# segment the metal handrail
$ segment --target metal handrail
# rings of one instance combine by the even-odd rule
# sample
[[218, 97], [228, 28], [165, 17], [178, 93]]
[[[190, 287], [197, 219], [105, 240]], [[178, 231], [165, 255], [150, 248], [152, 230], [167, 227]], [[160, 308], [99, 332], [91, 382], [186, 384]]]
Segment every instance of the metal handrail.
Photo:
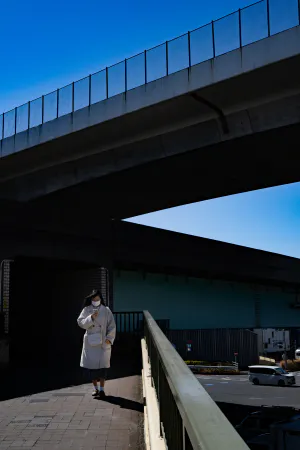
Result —
[[[119, 94], [125, 94], [130, 90], [142, 85], [175, 72], [169, 70], [172, 60], [169, 55], [168, 48], [169, 44], [187, 35], [187, 48], [186, 46], [188, 64], [181, 64], [179, 70], [177, 67], [176, 71], [182, 70], [204, 61], [203, 60], [192, 63], [191, 37], [196, 32], [206, 27], [211, 27], [211, 49], [212, 53], [210, 57], [214, 58], [222, 54], [216, 50], [216, 37], [215, 24], [228, 17], [236, 15], [238, 23], [238, 30], [237, 43], [230, 48], [226, 49], [225, 53], [244, 46], [242, 35], [243, 26], [241, 12], [259, 4], [266, 4], [266, 35], [251, 42], [262, 39], [272, 35], [270, 16], [272, 7], [269, 0], [260, 0], [238, 10], [195, 29], [158, 45], [152, 48], [139, 53], [126, 59], [80, 79], [67, 85], [28, 102], [27, 116], [23, 117], [22, 121], [28, 125], [18, 126], [18, 110], [26, 104], [22, 105], [0, 114], [0, 142], [21, 132], [23, 132], [64, 115], [73, 113], [84, 107], [92, 106], [92, 77], [104, 71], [106, 75], [105, 85], [106, 97], [98, 101], [102, 101]], [[134, 83], [134, 86], [128, 89], [127, 61], [128, 61], [145, 53], [144, 64], [144, 78], [143, 82]], [[160, 69], [160, 75], [150, 78], [148, 72], [149, 67], [147, 57], [151, 51], [165, 45], [165, 60]], [[119, 88], [109, 96], [109, 69], [124, 63], [125, 68], [124, 75], [122, 82], [123, 86], [120, 91]], [[86, 101], [83, 101], [84, 105], [76, 109], [74, 98], [74, 85], [86, 78], [90, 80], [87, 93], [85, 95]], [[72, 85], [72, 97], [69, 108], [60, 115], [60, 95], [61, 90]], [[45, 110], [44, 98], [57, 91], [55, 117], [51, 114], [51, 119], [45, 120], [45, 115], [47, 116], [50, 112]], [[32, 117], [32, 110], [31, 106], [38, 99], [42, 99], [41, 111], [38, 112], [39, 119], [35, 121]], [[298, 0], [298, 7], [297, 24], [300, 25], [300, 0]], [[6, 131], [6, 121], [8, 121], [8, 131]], [[8, 118], [8, 113], [13, 116]]]
[[[179, 430], [183, 442], [175, 442], [176, 449], [188, 449], [213, 450], [224, 448], [232, 450], [245, 450], [249, 448], [237, 433], [209, 395], [195, 377], [164, 334], [148, 311], [144, 311], [145, 335], [151, 366], [151, 370], [158, 400], [162, 426], [162, 436], [165, 436], [168, 446], [168, 435]], [[166, 382], [171, 392], [182, 422], [180, 431], [180, 424], [171, 421], [172, 431], [164, 428], [168, 424], [164, 423], [163, 417], [172, 415], [172, 402], [162, 402], [162, 397], [166, 398]], [[167, 381], [162, 384], [162, 377]], [[174, 443], [171, 448], [175, 450]], [[163, 412], [163, 408], [169, 409]]]

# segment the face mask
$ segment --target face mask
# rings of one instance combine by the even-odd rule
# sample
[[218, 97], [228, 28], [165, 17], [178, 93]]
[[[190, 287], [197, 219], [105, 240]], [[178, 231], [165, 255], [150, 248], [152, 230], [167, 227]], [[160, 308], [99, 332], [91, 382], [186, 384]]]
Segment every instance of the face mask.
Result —
[[100, 300], [98, 301], [92, 301], [92, 305], [96, 307], [98, 307], [100, 305], [101, 301]]

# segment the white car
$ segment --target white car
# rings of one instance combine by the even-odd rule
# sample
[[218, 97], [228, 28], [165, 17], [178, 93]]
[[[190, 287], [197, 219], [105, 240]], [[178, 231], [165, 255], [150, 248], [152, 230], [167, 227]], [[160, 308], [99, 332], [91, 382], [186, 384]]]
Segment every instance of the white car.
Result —
[[265, 385], [288, 386], [295, 385], [296, 383], [294, 375], [287, 372], [280, 367], [275, 366], [257, 365], [249, 366], [249, 381], [256, 385], [260, 384]]

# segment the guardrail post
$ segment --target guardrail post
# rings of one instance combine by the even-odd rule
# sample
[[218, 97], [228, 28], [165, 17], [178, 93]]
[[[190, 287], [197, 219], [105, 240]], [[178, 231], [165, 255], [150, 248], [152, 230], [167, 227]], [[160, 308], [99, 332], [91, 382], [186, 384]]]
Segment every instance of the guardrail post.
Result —
[[14, 135], [16, 135], [17, 131], [17, 108], [15, 108], [15, 116], [14, 131]]
[[42, 97], [42, 125], [44, 122], [44, 94]]
[[91, 106], [92, 96], [92, 91], [91, 93], [92, 88], [91, 79], [91, 73], [89, 76], [89, 106]]
[[56, 115], [58, 119], [59, 116], [59, 89], [57, 89], [57, 110]]
[[267, 22], [268, 32], [268, 36], [269, 38], [271, 34], [270, 29], [270, 4], [269, 0], [266, 0], [267, 14]]
[[108, 82], [109, 84], [108, 71], [108, 67], [106, 67], [105, 71], [106, 69], [106, 96], [107, 100], [109, 96], [109, 89]]
[[188, 33], [188, 52], [189, 66], [189, 70], [191, 67], [191, 45], [190, 34], [190, 30]]
[[28, 103], [28, 131], [30, 128], [30, 100]]
[[125, 57], [125, 69], [124, 67], [125, 73], [125, 96], [126, 98], [127, 88], [127, 60]]
[[166, 74], [168, 77], [169, 73], [169, 64], [168, 49], [168, 41], [166, 41]]
[[159, 413], [160, 433], [160, 437], [163, 437], [163, 433], [162, 416], [162, 409], [163, 407], [162, 402], [162, 398], [161, 377], [161, 373], [160, 375], [161, 368], [161, 364], [158, 356], [157, 358], [157, 384], [156, 391], [158, 399], [159, 405]]
[[212, 37], [213, 53], [213, 57], [214, 59], [216, 55], [215, 46], [215, 40], [214, 25], [214, 21], [211, 22], [212, 26]]
[[75, 84], [73, 81], [72, 86], [72, 113], [74, 112], [75, 104]]
[[241, 10], [240, 7], [238, 11], [239, 19], [239, 45], [241, 49], [242, 47], [242, 29], [241, 14]]
[[144, 60], [145, 76], [145, 84], [147, 84], [147, 52], [145, 49], [144, 54]]

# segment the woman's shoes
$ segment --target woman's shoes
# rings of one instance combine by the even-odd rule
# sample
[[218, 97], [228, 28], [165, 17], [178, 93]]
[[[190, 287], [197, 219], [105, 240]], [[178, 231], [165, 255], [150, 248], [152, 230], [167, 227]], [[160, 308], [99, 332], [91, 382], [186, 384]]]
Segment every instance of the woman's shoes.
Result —
[[99, 392], [99, 395], [100, 399], [104, 399], [106, 397], [105, 390], [104, 392], [103, 390]]
[[98, 389], [95, 389], [92, 394], [92, 395], [94, 398], [99, 397], [100, 399], [104, 399], [106, 396], [105, 392], [103, 390], [99, 391]]

